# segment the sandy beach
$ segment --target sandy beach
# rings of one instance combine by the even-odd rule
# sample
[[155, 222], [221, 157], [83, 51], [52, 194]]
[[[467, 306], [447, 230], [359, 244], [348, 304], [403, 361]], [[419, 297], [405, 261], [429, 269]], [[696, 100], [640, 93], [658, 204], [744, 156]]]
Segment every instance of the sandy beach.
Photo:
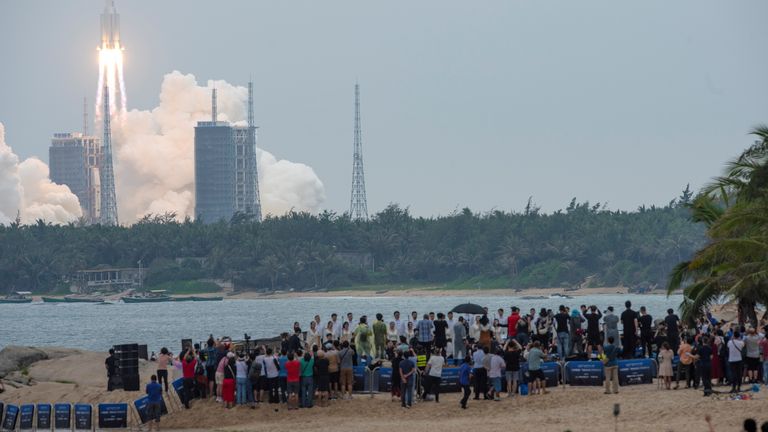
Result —
[[[486, 429], [530, 431], [575, 431], [604, 432], [614, 431], [613, 404], [622, 404], [618, 427], [619, 431], [706, 431], [705, 414], [712, 415], [716, 431], [740, 431], [740, 424], [745, 418], [757, 416], [760, 421], [768, 420], [766, 390], [756, 393], [753, 400], [734, 401], [702, 396], [702, 392], [682, 389], [675, 391], [657, 390], [656, 384], [621, 387], [619, 395], [604, 395], [601, 387], [554, 387], [548, 395], [518, 397], [498, 402], [470, 400], [469, 409], [464, 411], [458, 408], [459, 393], [442, 394], [440, 403], [428, 402], [416, 404], [411, 410], [404, 410], [386, 394], [378, 394], [372, 400], [368, 394], [356, 395], [352, 401], [334, 401], [330, 407], [288, 411], [282, 408], [275, 412], [272, 406], [264, 405], [254, 410], [242, 406], [227, 411], [213, 401], [195, 401], [190, 411], [175, 410], [163, 418], [162, 425], [165, 429], [211, 431], [270, 431], [290, 429], [336, 432], [341, 431], [446, 430], [469, 430], [481, 425]], [[75, 403], [130, 402], [142, 396], [141, 392], [105, 391], [104, 353], [71, 351], [63, 357], [35, 363], [26, 370], [33, 385], [18, 385], [16, 389], [6, 380], [6, 391], [0, 398], [6, 403], [67, 402]], [[154, 364], [142, 361], [140, 370], [143, 384], [147, 381], [154, 368]]]
[[[566, 291], [561, 288], [535, 288], [520, 290], [510, 288], [488, 289], [447, 289], [438, 286], [434, 287], [400, 288], [395, 287], [391, 289], [376, 290], [372, 289], [360, 289], [336, 290], [325, 292], [291, 292], [287, 291], [267, 294], [254, 292], [243, 292], [228, 296], [226, 298], [245, 299], [272, 299], [295, 298], [330, 297], [412, 297], [445, 296], [488, 297], [498, 296], [527, 297], [548, 297], [554, 294], [560, 294], [575, 297], [593, 295], [618, 294], [628, 294], [628, 287], [612, 287], [584, 288], [574, 291]], [[650, 294], [667, 294], [661, 290], [656, 290]]]

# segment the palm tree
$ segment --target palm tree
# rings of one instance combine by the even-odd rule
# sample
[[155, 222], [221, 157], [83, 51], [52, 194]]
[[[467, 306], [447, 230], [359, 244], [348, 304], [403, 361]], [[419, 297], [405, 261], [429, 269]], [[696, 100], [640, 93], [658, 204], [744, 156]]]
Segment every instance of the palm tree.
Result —
[[683, 287], [684, 300], [681, 308], [685, 319], [689, 320], [702, 314], [709, 305], [724, 298], [736, 300], [738, 307], [739, 323], [757, 324], [755, 309], [757, 304], [768, 305], [768, 127], [762, 125], [751, 132], [760, 139], [727, 165], [725, 174], [717, 178], [700, 193], [690, 206], [693, 221], [705, 223], [710, 241], [706, 246], [697, 252], [692, 260], [679, 263], [672, 271], [668, 288], [668, 295]]

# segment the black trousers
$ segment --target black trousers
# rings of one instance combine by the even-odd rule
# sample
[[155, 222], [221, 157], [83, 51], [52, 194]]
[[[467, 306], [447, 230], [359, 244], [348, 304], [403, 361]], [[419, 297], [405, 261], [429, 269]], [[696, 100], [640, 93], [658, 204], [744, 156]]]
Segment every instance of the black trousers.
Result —
[[623, 351], [622, 356], [626, 359], [630, 359], [634, 358], [635, 353], [636, 339], [636, 335], [633, 333], [628, 333], [623, 336]]
[[742, 363], [741, 361], [737, 362], [730, 362], [729, 364], [731, 369], [732, 385], [731, 391], [741, 391], [741, 383], [743, 378]]
[[649, 332], [650, 333], [641, 333], [641, 339], [640, 344], [643, 350], [644, 356], [651, 357], [653, 351], [652, 347], [653, 343], [653, 334]]
[[468, 399], [469, 399], [471, 393], [470, 386], [468, 385], [462, 385], [463, 396], [461, 400], [461, 406], [466, 409]]
[[479, 399], [481, 395], [487, 400], [487, 371], [482, 367], [474, 370], [474, 378], [475, 380], [474, 385], [475, 399]]
[[428, 391], [435, 395], [435, 402], [439, 402], [440, 387], [440, 383], [441, 377], [427, 376], [427, 382], [429, 383], [427, 392]]
[[279, 390], [280, 386], [278, 377], [273, 378], [268, 378], [269, 394], [269, 403], [273, 404], [280, 403]]
[[189, 404], [193, 396], [194, 389], [195, 385], [195, 381], [194, 378], [183, 378], [183, 402], [186, 409], [190, 408]]
[[166, 392], [168, 392], [168, 371], [166, 370], [157, 370], [157, 374], [158, 382], [160, 385], [164, 384], [165, 393]]
[[711, 364], [700, 365], [697, 369], [702, 382], [705, 396], [712, 393], [711, 375]]

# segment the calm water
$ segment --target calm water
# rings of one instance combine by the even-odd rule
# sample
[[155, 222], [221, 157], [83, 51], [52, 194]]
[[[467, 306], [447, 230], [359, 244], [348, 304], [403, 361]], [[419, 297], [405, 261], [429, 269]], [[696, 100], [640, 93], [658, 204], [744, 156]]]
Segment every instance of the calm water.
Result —
[[353, 312], [355, 321], [362, 313], [371, 317], [380, 311], [388, 321], [396, 309], [405, 316], [415, 309], [420, 314], [431, 311], [446, 312], [458, 304], [471, 301], [488, 307], [491, 312], [503, 306], [507, 314], [511, 305], [516, 305], [525, 311], [532, 307], [545, 307], [556, 309], [561, 303], [575, 308], [582, 304], [595, 304], [602, 310], [612, 304], [619, 313], [623, 308], [624, 301], [631, 300], [635, 310], [644, 304], [654, 318], [663, 316], [668, 307], [676, 308], [682, 300], [681, 296], [645, 295], [616, 295], [583, 296], [572, 299], [522, 300], [518, 297], [508, 296], [470, 298], [463, 296], [407, 297], [353, 297], [235, 300], [226, 300], [222, 302], [201, 302], [122, 304], [37, 303], [16, 305], [0, 303], [0, 345], [57, 346], [105, 351], [114, 344], [133, 343], [147, 344], [150, 350], [158, 351], [164, 345], [176, 352], [182, 338], [190, 338], [196, 341], [204, 340], [211, 333], [217, 336], [228, 335], [239, 340], [245, 332], [256, 338], [272, 337], [290, 329], [294, 321], [299, 321], [304, 329], [317, 313], [327, 322], [332, 312], [343, 314]]

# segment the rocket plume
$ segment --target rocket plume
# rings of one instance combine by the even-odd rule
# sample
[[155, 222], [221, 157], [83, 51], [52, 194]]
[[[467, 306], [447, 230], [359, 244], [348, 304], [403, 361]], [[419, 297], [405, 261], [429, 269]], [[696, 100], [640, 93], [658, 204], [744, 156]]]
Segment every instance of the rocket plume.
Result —
[[120, 41], [119, 16], [114, 5], [114, 0], [108, 0], [101, 16], [101, 43], [98, 48], [99, 54], [99, 71], [97, 93], [95, 106], [96, 120], [100, 119], [102, 115], [103, 93], [104, 86], [108, 87], [111, 96], [110, 105], [110, 110], [113, 116], [123, 117], [127, 109], [127, 99], [123, 71], [123, 48]]

